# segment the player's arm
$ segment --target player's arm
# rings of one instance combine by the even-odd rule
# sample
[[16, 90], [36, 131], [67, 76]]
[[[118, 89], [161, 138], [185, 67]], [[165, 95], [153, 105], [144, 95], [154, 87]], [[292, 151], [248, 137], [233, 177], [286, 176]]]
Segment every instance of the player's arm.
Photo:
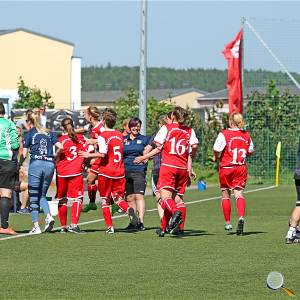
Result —
[[137, 164], [144, 162], [146, 160], [151, 158], [161, 152], [161, 149], [157, 147], [158, 148], [156, 148], [145, 154], [141, 156], [137, 157], [134, 159], [134, 163]]
[[213, 159], [212, 157], [213, 162], [215, 162], [219, 159], [220, 159], [222, 152], [224, 149], [226, 145], [226, 142], [224, 134], [221, 131], [218, 136], [214, 144], [213, 149], [214, 153], [213, 154]]
[[190, 149], [189, 153], [190, 151], [191, 158], [194, 158], [196, 154], [198, 147], [199, 142], [198, 138], [197, 138], [194, 130], [192, 129], [191, 131], [191, 135], [189, 141]]

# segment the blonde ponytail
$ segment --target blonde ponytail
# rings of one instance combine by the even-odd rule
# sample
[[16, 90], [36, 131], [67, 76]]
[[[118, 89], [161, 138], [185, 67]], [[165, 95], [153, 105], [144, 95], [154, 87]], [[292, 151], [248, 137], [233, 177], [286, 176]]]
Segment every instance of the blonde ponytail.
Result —
[[39, 133], [43, 133], [47, 134], [50, 132], [47, 129], [41, 126], [39, 116], [38, 116], [33, 112], [29, 112], [27, 116], [27, 120], [36, 128]]

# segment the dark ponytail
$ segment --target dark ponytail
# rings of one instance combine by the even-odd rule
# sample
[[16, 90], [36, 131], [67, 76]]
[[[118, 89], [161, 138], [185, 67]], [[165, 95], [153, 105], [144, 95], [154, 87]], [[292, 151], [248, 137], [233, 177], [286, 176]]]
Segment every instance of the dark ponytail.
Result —
[[63, 119], [61, 124], [64, 129], [67, 133], [69, 137], [73, 142], [78, 143], [78, 139], [75, 131], [74, 130], [74, 124], [72, 119], [68, 117], [67, 117]]

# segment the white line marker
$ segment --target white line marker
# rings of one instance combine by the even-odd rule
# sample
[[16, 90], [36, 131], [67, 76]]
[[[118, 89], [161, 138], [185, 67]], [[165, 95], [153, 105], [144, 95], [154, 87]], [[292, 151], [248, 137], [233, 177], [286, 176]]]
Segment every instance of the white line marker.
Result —
[[[221, 199], [221, 196], [217, 196], [213, 197], [187, 202], [184, 203], [187, 205], [192, 204], [205, 202], [218, 199]], [[11, 236], [0, 238], [0, 241], [14, 239], [23, 237], [34, 236], [34, 235], [27, 233], [23, 234], [19, 234]], [[246, 193], [250, 193], [259, 191], [272, 189], [276, 187], [275, 185], [271, 186], [255, 189], [243, 192]], [[103, 221], [104, 221], [103, 217], [102, 219], [98, 219], [90, 221], [79, 223], [80, 226], [85, 225], [96, 223]], [[126, 214], [121, 215], [112, 217], [112, 219], [117, 219], [125, 217], [127, 217], [127, 214]], [[150, 212], [157, 211], [157, 208], [152, 209], [146, 210], [146, 212]], [[62, 227], [55, 227], [57, 228], [53, 228], [53, 230], [58, 230]]]

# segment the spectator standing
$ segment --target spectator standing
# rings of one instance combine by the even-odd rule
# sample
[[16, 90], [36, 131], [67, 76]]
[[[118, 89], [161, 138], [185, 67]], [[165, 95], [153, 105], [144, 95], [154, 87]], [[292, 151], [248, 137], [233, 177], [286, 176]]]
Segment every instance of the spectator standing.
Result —
[[17, 233], [11, 228], [9, 228], [8, 219], [9, 221], [9, 214], [12, 204], [11, 200], [12, 194], [12, 189], [14, 189], [15, 183], [15, 177], [17, 169], [16, 164], [12, 161], [14, 156], [16, 157], [19, 146], [16, 128], [15, 124], [11, 121], [4, 118], [5, 112], [5, 108], [2, 102], [0, 102], [0, 204], [1, 224], [0, 233], [12, 235]]
[[[139, 217], [139, 222], [137, 228], [140, 230], [145, 230], [144, 223], [145, 205], [145, 201], [144, 197], [146, 186], [146, 180], [147, 162], [143, 162], [139, 164], [135, 164], [134, 161], [135, 158], [144, 154], [145, 148], [149, 144], [150, 138], [146, 136], [139, 134], [142, 122], [139, 118], [133, 117], [129, 122], [128, 126], [130, 130], [130, 134], [124, 137], [124, 159], [125, 167], [126, 189], [126, 198], [130, 206], [138, 213]], [[134, 229], [130, 222], [128, 229]]]

